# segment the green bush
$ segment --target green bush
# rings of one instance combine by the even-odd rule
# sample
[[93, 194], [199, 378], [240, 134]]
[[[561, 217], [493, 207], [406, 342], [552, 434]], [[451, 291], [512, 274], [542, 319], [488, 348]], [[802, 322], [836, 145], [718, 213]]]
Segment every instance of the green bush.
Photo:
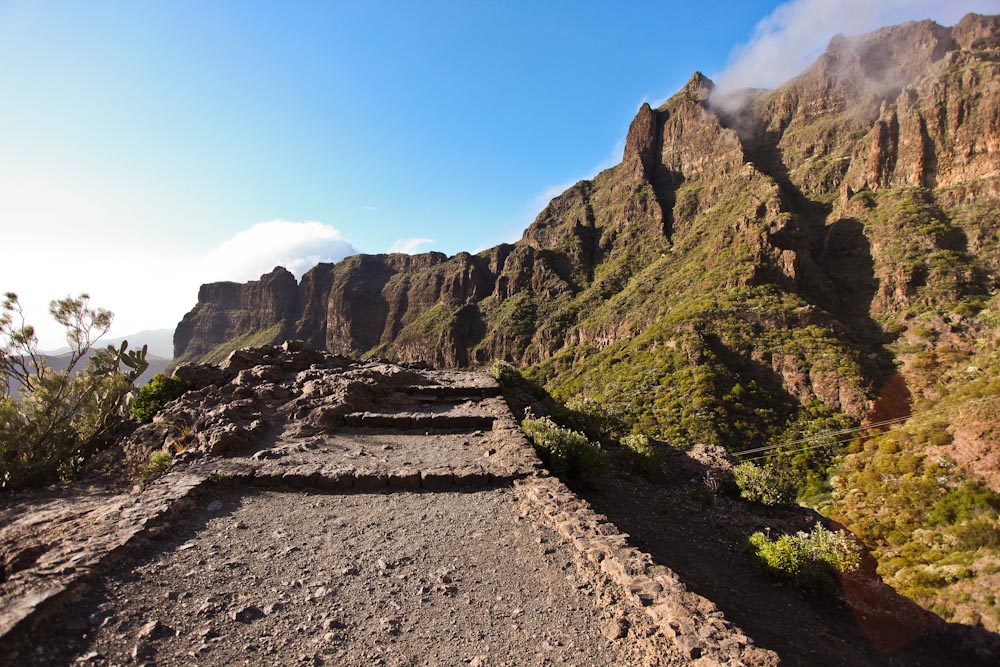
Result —
[[756, 558], [769, 571], [778, 576], [793, 579], [802, 584], [808, 585], [819, 584], [829, 580], [834, 572], [850, 572], [858, 569], [860, 565], [861, 549], [857, 542], [844, 531], [831, 532], [819, 523], [809, 532], [800, 532], [794, 535], [782, 535], [772, 541], [764, 532], [755, 532], [747, 539]]
[[522, 378], [520, 371], [513, 365], [505, 361], [499, 360], [494, 360], [489, 369], [489, 373], [498, 383], [503, 389], [509, 389], [518, 383]]
[[662, 476], [662, 457], [660, 453], [647, 436], [640, 434], [633, 434], [621, 438], [620, 443], [632, 468], [649, 479], [654, 480]]
[[589, 441], [583, 433], [560, 427], [548, 417], [536, 419], [525, 419], [520, 426], [532, 441], [543, 460], [555, 474], [562, 476], [577, 477], [583, 474], [597, 470], [602, 466], [602, 462], [600, 446]]
[[129, 414], [132, 419], [141, 423], [147, 423], [151, 421], [154, 415], [158, 412], [168, 403], [178, 398], [186, 392], [188, 387], [181, 379], [161, 374], [156, 375], [145, 385], [139, 388], [138, 392], [129, 405]]
[[770, 465], [759, 466], [749, 462], [744, 462], [734, 467], [733, 472], [735, 482], [740, 491], [740, 495], [747, 500], [768, 505], [784, 504], [793, 502], [795, 498], [795, 489], [783, 475]]
[[146, 480], [166, 470], [172, 464], [173, 456], [169, 451], [154, 451], [150, 456], [147, 462], [141, 467], [140, 472], [142, 479]]
[[591, 439], [602, 443], [607, 444], [623, 435], [626, 425], [623, 416], [617, 411], [608, 407], [594, 399], [582, 396], [576, 396], [565, 403], [565, 413], [564, 417], [570, 427], [583, 432]]
[[1000, 495], [974, 481], [967, 480], [959, 487], [949, 491], [936, 501], [927, 516], [927, 523], [932, 526], [953, 524], [967, 521], [987, 512], [997, 512], [1000, 508]]

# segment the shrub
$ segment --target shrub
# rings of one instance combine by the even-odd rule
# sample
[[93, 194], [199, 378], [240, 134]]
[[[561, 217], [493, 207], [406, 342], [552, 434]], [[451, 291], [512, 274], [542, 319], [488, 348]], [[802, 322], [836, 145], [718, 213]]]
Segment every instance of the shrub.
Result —
[[764, 532], [755, 532], [747, 539], [756, 558], [769, 571], [778, 576], [793, 579], [802, 584], [809, 585], [820, 584], [829, 580], [834, 572], [848, 572], [857, 570], [860, 566], [861, 550], [857, 542], [844, 531], [831, 532], [819, 523], [809, 532], [799, 532], [794, 535], [782, 535], [772, 541]]
[[[66, 340], [70, 347], [65, 370], [50, 369], [46, 356], [38, 352], [38, 340], [33, 327], [26, 323], [16, 294], [6, 293], [0, 312], [0, 368], [7, 380], [0, 388], [0, 489], [22, 489], [72, 477], [86, 459], [104, 444], [123, 419], [125, 398], [132, 389], [134, 381], [147, 367], [145, 347], [138, 351], [127, 351], [127, 343], [97, 351], [92, 348], [111, 326], [112, 314], [106, 310], [90, 308], [87, 294], [50, 302], [50, 315], [66, 329]], [[10, 385], [19, 386], [19, 398], [10, 395]]]
[[145, 385], [139, 389], [129, 406], [129, 414], [132, 419], [141, 423], [147, 423], [151, 421], [154, 415], [158, 412], [168, 403], [178, 398], [186, 392], [188, 387], [183, 380], [160, 373], [156, 375]]
[[533, 442], [541, 457], [554, 473], [561, 476], [577, 477], [586, 472], [592, 472], [602, 465], [600, 446], [592, 443], [582, 433], [561, 427], [547, 417], [536, 419], [525, 419], [521, 424], [524, 431]]
[[662, 474], [662, 458], [659, 452], [647, 436], [640, 434], [623, 436], [620, 443], [632, 468], [649, 479], [658, 479]]
[[140, 476], [145, 480], [150, 478], [166, 470], [172, 463], [173, 457], [170, 452], [161, 450], [153, 452], [146, 463], [140, 469]]
[[565, 417], [569, 426], [585, 433], [589, 438], [606, 444], [621, 436], [625, 430], [625, 420], [619, 412], [593, 399], [582, 396], [578, 396], [567, 401], [565, 405], [566, 411]]
[[744, 462], [734, 467], [733, 472], [735, 482], [740, 491], [740, 495], [747, 500], [768, 505], [775, 505], [793, 502], [795, 498], [795, 489], [781, 473], [769, 465], [758, 466], [750, 462]]
[[935, 502], [927, 516], [927, 522], [930, 526], [947, 525], [970, 520], [984, 513], [996, 513], [1000, 508], [1000, 495], [973, 481], [967, 480], [957, 488], [950, 490]]
[[505, 361], [499, 360], [495, 360], [491, 365], [489, 371], [490, 375], [495, 379], [502, 388], [509, 389], [519, 382], [522, 378], [520, 371], [513, 365]]

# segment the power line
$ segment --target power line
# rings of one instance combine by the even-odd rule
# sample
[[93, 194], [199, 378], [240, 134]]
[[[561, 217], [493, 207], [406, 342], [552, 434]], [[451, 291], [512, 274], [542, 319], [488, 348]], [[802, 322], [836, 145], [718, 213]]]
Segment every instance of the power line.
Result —
[[895, 423], [901, 422], [906, 420], [913, 416], [912, 414], [906, 416], [894, 418], [870, 424], [866, 426], [855, 427], [813, 435], [796, 440], [735, 452], [734, 455], [740, 455], [761, 452], [786, 446], [809, 442], [822, 438], [847, 434], [859, 431], [868, 430]]
[[[798, 444], [806, 444], [830, 437], [869, 430], [905, 421], [915, 416], [925, 416], [976, 403], [991, 397], [983, 397], [978, 399], [974, 399], [951, 406], [944, 406], [919, 413], [876, 422], [869, 425], [833, 431], [778, 444], [766, 446], [735, 452], [734, 455], [739, 456], [770, 451]], [[800, 448], [792, 451], [806, 451], [820, 447], [841, 444], [852, 441], [855, 437], [829, 442], [823, 442], [811, 447]], [[768, 457], [763, 455], [750, 458], [743, 460], [752, 461]]]

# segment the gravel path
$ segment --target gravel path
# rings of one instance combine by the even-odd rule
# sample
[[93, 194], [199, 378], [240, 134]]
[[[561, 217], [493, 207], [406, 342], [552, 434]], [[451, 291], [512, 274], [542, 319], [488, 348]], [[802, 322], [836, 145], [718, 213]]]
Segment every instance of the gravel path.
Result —
[[[129, 665], [331, 664], [336, 665], [648, 665], [647, 654], [639, 642], [622, 641], [626, 628], [643, 629], [644, 618], [600, 605], [590, 585], [578, 576], [572, 548], [556, 535], [519, 516], [511, 489], [463, 493], [325, 494], [232, 490], [214, 492], [139, 558], [110, 570], [88, 597], [51, 621], [67, 629], [25, 657], [24, 665]], [[682, 664], [665, 653], [655, 662]]]

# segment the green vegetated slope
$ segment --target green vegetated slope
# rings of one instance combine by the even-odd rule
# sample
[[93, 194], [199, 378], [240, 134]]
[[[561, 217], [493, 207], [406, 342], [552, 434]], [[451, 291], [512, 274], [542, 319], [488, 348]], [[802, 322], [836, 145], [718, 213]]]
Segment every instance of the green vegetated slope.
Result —
[[[515, 363], [558, 398], [589, 397], [626, 414], [631, 430], [682, 448], [695, 443], [719, 444], [734, 452], [789, 443], [756, 462], [776, 466], [796, 486], [800, 499], [853, 529], [873, 550], [885, 580], [944, 617], [1000, 630], [998, 510], [1000, 506], [1000, 401], [997, 397], [1000, 243], [1000, 19], [970, 15], [952, 29], [920, 21], [853, 38], [835, 38], [813, 67], [777, 90], [749, 92], [739, 105], [718, 94], [700, 73], [658, 110], [644, 104], [630, 127], [622, 162], [554, 198], [518, 242], [471, 255], [363, 256], [307, 273], [290, 307], [280, 298], [253, 331], [296, 336], [333, 351], [473, 367], [499, 358]], [[211, 345], [202, 331], [234, 312], [237, 297], [206, 291], [179, 331], [206, 350], [249, 332], [221, 326]], [[891, 419], [883, 430], [840, 431]]]
[[[834, 82], [817, 74], [824, 62], [781, 90], [760, 96], [741, 117], [723, 113], [725, 126], [738, 128], [747, 164], [739, 175], [704, 172], [688, 177], [674, 192], [670, 246], [618, 273], [615, 266], [598, 267], [592, 281], [562, 307], [578, 315], [569, 343], [527, 371], [562, 400], [584, 394], [628, 414], [634, 430], [682, 447], [695, 442], [718, 443], [734, 451], [800, 441], [756, 462], [776, 466], [796, 483], [800, 499], [841, 522], [865, 540], [879, 560], [879, 572], [899, 590], [948, 619], [1000, 630], [1000, 529], [1000, 439], [997, 272], [1000, 156], [987, 145], [997, 135], [999, 52], [995, 40], [935, 61], [894, 100], [865, 98], [865, 79]], [[844, 96], [803, 112], [801, 101], [818, 79]], [[880, 429], [827, 435], [855, 425], [904, 417], [916, 415]], [[618, 274], [615, 290], [601, 292], [601, 276]], [[715, 196], [708, 204], [699, 198], [705, 191]]]

